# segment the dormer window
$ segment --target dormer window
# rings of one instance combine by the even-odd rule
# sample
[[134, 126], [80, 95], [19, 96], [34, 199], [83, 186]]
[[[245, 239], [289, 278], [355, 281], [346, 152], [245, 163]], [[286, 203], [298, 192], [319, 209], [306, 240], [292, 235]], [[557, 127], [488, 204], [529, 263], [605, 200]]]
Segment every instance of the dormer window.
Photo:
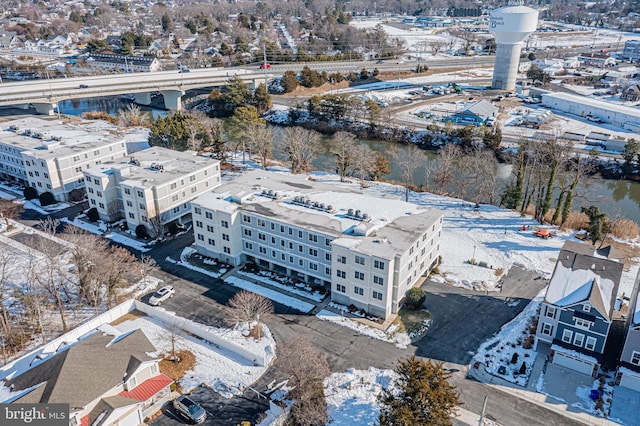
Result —
[[586, 312], [590, 312], [591, 308], [591, 305], [586, 303], [583, 306], [583, 311]]
[[129, 380], [128, 385], [128, 389], [130, 390], [136, 387], [137, 383], [136, 377], [134, 376]]

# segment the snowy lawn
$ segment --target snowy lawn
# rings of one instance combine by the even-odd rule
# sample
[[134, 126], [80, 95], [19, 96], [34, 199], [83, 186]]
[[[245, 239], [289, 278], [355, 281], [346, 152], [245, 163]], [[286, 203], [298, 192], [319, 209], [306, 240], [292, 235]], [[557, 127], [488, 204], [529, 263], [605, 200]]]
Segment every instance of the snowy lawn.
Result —
[[397, 375], [393, 370], [381, 370], [371, 367], [367, 371], [350, 369], [345, 373], [335, 373], [324, 380], [324, 389], [328, 407], [329, 421], [328, 426], [351, 426], [355, 425], [362, 426], [377, 425], [380, 408], [377, 398], [383, 390], [392, 385]]
[[248, 277], [253, 279], [287, 291], [291, 293], [299, 295], [317, 302], [321, 302], [326, 296], [316, 291], [313, 291], [311, 286], [305, 283], [296, 283], [289, 277], [283, 277], [269, 271], [261, 271], [256, 274], [244, 271], [238, 271], [237, 274]]
[[[227, 268], [213, 259], [205, 257], [197, 253], [195, 249], [191, 247], [185, 247], [180, 255], [180, 260], [176, 260], [167, 255], [166, 261], [180, 265], [188, 269], [196, 271], [217, 278], [227, 272]], [[195, 261], [207, 266], [206, 268], [192, 264]]]
[[[187, 350], [194, 354], [197, 363], [192, 370], [187, 372], [179, 382], [184, 392], [188, 393], [198, 386], [203, 385], [211, 388], [226, 398], [241, 394], [243, 390], [254, 382], [266, 371], [267, 367], [255, 366], [244, 359], [211, 343], [178, 330], [178, 336], [176, 340], [176, 351]], [[171, 348], [169, 325], [160, 320], [147, 316], [124, 322], [114, 327], [121, 332], [128, 332], [140, 328], [158, 350], [158, 354], [170, 354]], [[243, 341], [243, 345], [250, 344], [260, 347], [270, 346], [275, 349], [275, 343], [268, 328], [263, 326], [265, 336], [258, 342], [243, 336], [247, 329], [239, 328], [235, 330], [225, 329], [219, 329], [202, 325], [206, 329], [236, 343]]]
[[388, 328], [386, 332], [376, 328], [365, 325], [353, 319], [347, 318], [333, 312], [325, 310], [322, 310], [315, 316], [322, 320], [332, 322], [359, 332], [361, 334], [380, 340], [393, 343], [400, 348], [405, 348], [411, 344], [411, 340], [407, 334], [408, 333], [398, 332], [398, 326], [394, 324]]
[[[482, 343], [473, 359], [473, 362], [480, 362], [486, 365], [486, 371], [494, 375], [521, 386], [526, 387], [537, 353], [532, 349], [534, 330], [531, 334], [532, 321], [537, 317], [542, 299], [546, 288], [539, 293], [516, 318], [503, 326], [498, 334]], [[520, 374], [523, 362], [525, 366], [524, 374]]]
[[[583, 401], [581, 402], [573, 403], [572, 406], [579, 408], [597, 416], [604, 417], [608, 416], [612, 398], [613, 390], [613, 382], [614, 378], [610, 375], [603, 377], [602, 382], [600, 379], [596, 379], [591, 387], [583, 386], [579, 386], [576, 390], [576, 395]], [[595, 400], [590, 397], [591, 390], [600, 389], [601, 394], [599, 400]]]
[[314, 309], [315, 305], [293, 297], [288, 296], [276, 291], [263, 287], [259, 285], [235, 276], [232, 276], [225, 279], [226, 282], [244, 290], [260, 295], [280, 304], [290, 307], [302, 312], [307, 313]]

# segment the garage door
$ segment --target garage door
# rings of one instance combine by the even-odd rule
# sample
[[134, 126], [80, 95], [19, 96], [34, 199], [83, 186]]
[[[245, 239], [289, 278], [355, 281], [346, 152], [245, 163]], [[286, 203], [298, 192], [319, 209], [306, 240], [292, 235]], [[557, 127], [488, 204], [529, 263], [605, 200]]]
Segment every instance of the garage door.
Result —
[[553, 363], [558, 365], [563, 366], [581, 373], [591, 376], [592, 375], [594, 364], [587, 361], [565, 355], [566, 354], [555, 352], [553, 359]]
[[620, 382], [620, 386], [624, 387], [640, 392], [640, 377], [635, 376], [630, 374], [623, 374]]

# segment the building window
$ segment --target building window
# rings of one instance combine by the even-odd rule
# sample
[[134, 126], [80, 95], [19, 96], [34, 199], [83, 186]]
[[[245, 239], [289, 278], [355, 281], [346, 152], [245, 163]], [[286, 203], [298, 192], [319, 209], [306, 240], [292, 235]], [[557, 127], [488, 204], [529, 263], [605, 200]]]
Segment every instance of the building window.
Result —
[[258, 239], [262, 241], [266, 241], [266, 235], [262, 233], [258, 233]]
[[224, 228], [229, 228], [229, 223], [227, 221], [223, 220], [221, 222], [221, 226]]
[[252, 250], [253, 248], [252, 243], [246, 242], [245, 243], [245, 248], [249, 250]]
[[584, 342], [584, 335], [579, 333], [575, 333], [573, 344], [576, 346], [582, 347]]
[[96, 200], [92, 199], [90, 200], [92, 205], [96, 205]]
[[315, 263], [310, 263], [309, 265], [309, 269], [315, 271], [319, 270], [318, 269], [318, 265]]
[[303, 259], [299, 259], [299, 266], [303, 267], [304, 266], [304, 262]]
[[631, 364], [638, 365], [640, 365], [640, 352], [634, 351], [633, 352], [631, 359]]
[[247, 223], [251, 223], [251, 217], [247, 215], [243, 214], [242, 216], [243, 222]]
[[106, 208], [105, 207], [103, 203], [99, 203], [99, 207], [102, 209]]
[[275, 244], [276, 242], [275, 236], [274, 238], [272, 235], [271, 240], [271, 244]]
[[265, 221], [261, 219], [257, 219], [257, 225], [261, 227], [265, 227], [266, 225]]
[[88, 192], [92, 194], [94, 193], [94, 189], [90, 187], [88, 188]]
[[124, 190], [125, 194], [130, 195], [130, 190], [129, 188], [125, 188]]
[[144, 204], [140, 203], [139, 206], [141, 210], [146, 210], [146, 208]]
[[546, 309], [545, 316], [551, 318], [555, 318], [556, 308], [551, 306], [547, 306]]
[[173, 195], [171, 199], [173, 203], [174, 202], [178, 200], [178, 195]]
[[143, 198], [144, 196], [144, 195], [143, 191], [138, 190], [137, 193], [138, 197]]
[[262, 254], [266, 254], [266, 249], [267, 248], [263, 247], [260, 246], [259, 248], [259, 252]]
[[543, 323], [541, 331], [542, 334], [545, 335], [551, 336], [552, 334], [553, 327], [552, 325], [547, 323]]
[[313, 241], [313, 242], [317, 243], [317, 235], [311, 234], [309, 234], [309, 241]]
[[195, 181], [196, 177], [195, 175], [191, 175], [190, 177], [190, 181], [192, 182]]
[[211, 233], [214, 233], [214, 227], [211, 225], [207, 225], [207, 231]]
[[196, 227], [201, 228], [203, 227], [203, 223], [200, 221], [196, 221], [195, 224], [196, 222]]
[[362, 296], [364, 295], [364, 289], [360, 287], [356, 286], [354, 286], [354, 294], [356, 294]]
[[385, 268], [385, 263], [381, 261], [377, 260], [375, 260], [374, 263], [374, 268], [382, 270], [386, 269]]
[[213, 215], [211, 212], [205, 212], [205, 217], [208, 219], [212, 219]]
[[571, 343], [573, 332], [570, 330], [564, 330], [563, 333], [562, 337], [562, 341], [566, 343]]
[[134, 214], [130, 212], [128, 215], [129, 215], [129, 218], [134, 219], [135, 219], [135, 215]]
[[372, 295], [373, 298], [381, 301], [383, 297], [383, 294], [379, 292], [373, 290]]
[[592, 322], [579, 318], [574, 318], [575, 320], [575, 326], [579, 328], [588, 330], [592, 324]]
[[317, 249], [309, 248], [309, 255], [316, 257], [317, 257]]
[[336, 291], [343, 293], [347, 292], [346, 291], [346, 287], [344, 285], [338, 284], [336, 286]]
[[325, 260], [327, 261], [331, 261], [331, 253], [325, 253]]
[[339, 263], [346, 264], [346, 257], [341, 255], [338, 255], [337, 258], [337, 262]]
[[171, 183], [170, 188], [172, 190], [177, 188], [177, 183], [175, 182], [173, 183]]
[[325, 274], [330, 276], [331, 274], [331, 268], [327, 267], [325, 267]]
[[250, 237], [252, 236], [252, 230], [248, 229], [245, 228], [243, 231], [244, 235]]
[[180, 209], [179, 207], [175, 207], [174, 209], [173, 207], [173, 213], [177, 214], [177, 212], [178, 214]]
[[229, 254], [230, 254], [230, 248], [228, 247], [223, 247], [223, 249], [224, 253]]
[[345, 279], [346, 277], [346, 272], [341, 270], [336, 270], [336, 274], [338, 278], [342, 278]]
[[384, 281], [383, 277], [375, 276], [374, 274], [373, 281], [375, 284], [384, 285]]
[[196, 214], [200, 215], [201, 213], [201, 208], [197, 207], [195, 207], [194, 210], [195, 214]]
[[99, 179], [95, 178], [94, 181], [95, 185], [100, 185], [100, 183]]
[[365, 265], [365, 258], [361, 256], [355, 256], [355, 263], [361, 265]]
[[229, 235], [228, 234], [224, 234], [223, 232], [222, 236], [223, 240], [228, 241], [230, 241]]
[[355, 278], [360, 280], [364, 280], [364, 273], [358, 271], [354, 271], [354, 276]]
[[586, 303], [583, 306], [583, 311], [586, 312], [590, 312], [591, 308], [591, 305]]
[[270, 223], [270, 226], [271, 230], [275, 230], [275, 225], [274, 223]]
[[585, 347], [585, 349], [592, 351], [595, 350], [596, 345], [597, 341], [596, 338], [590, 336], [586, 338]]
[[299, 230], [298, 233], [298, 238], [302, 239], [303, 237], [303, 232]]

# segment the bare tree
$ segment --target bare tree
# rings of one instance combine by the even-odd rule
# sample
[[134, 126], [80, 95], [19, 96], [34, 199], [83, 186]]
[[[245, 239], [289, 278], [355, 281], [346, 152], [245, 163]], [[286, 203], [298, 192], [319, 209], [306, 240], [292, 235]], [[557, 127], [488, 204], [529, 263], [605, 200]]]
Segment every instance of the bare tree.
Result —
[[77, 270], [80, 293], [80, 295], [89, 305], [94, 307], [97, 314], [102, 298], [102, 285], [101, 276], [102, 272], [100, 267], [105, 261], [107, 254], [107, 242], [103, 239], [88, 233], [76, 227], [66, 227], [66, 231], [63, 237], [74, 245], [71, 253], [73, 262]]
[[356, 157], [355, 146], [356, 148], [355, 136], [349, 132], [340, 131], [335, 133], [330, 143], [330, 153], [335, 157], [336, 171], [340, 177], [341, 182], [344, 182], [349, 171], [353, 164]]
[[371, 149], [368, 145], [360, 144], [355, 147], [354, 150], [355, 156], [353, 164], [353, 169], [356, 175], [360, 178], [362, 187], [365, 187], [365, 180], [371, 177], [375, 173], [376, 161], [376, 152]]
[[258, 125], [250, 129], [247, 135], [247, 140], [251, 150], [259, 156], [263, 170], [266, 170], [267, 160], [272, 155], [274, 133], [272, 127], [262, 124], [263, 125]]
[[4, 247], [0, 252], [0, 321], [5, 340], [12, 334], [12, 327], [6, 303], [11, 296], [9, 293], [9, 287], [17, 273], [17, 267], [16, 258], [20, 255], [8, 247]]
[[155, 269], [157, 265], [156, 261], [150, 256], [142, 255], [139, 261], [138, 260], [138, 264], [140, 271], [141, 278], [144, 284], [146, 282], [148, 277], [151, 271]]
[[[465, 176], [460, 179], [468, 182], [468, 186], [473, 189], [473, 201], [476, 203], [487, 201], [492, 205], [495, 201], [497, 178], [497, 163], [492, 151], [486, 150], [478, 147], [474, 147], [466, 154], [461, 162], [461, 167]], [[461, 194], [466, 196], [468, 194]]]
[[261, 338], [261, 324], [260, 320], [273, 313], [274, 310], [272, 302], [268, 299], [260, 295], [247, 291], [242, 290], [237, 293], [229, 300], [228, 305], [231, 309], [227, 320], [229, 323], [237, 325], [239, 323], [246, 322], [249, 328], [252, 322], [257, 322], [258, 338]]
[[111, 308], [115, 304], [119, 302], [118, 291], [122, 288], [128, 285], [127, 275], [132, 274], [135, 269], [136, 259], [129, 251], [121, 247], [113, 246], [108, 249], [106, 261], [102, 263], [102, 271], [101, 276], [103, 281], [106, 294], [106, 298], [107, 308]]
[[328, 420], [323, 384], [323, 380], [330, 374], [329, 366], [325, 355], [310, 344], [304, 336], [296, 335], [293, 340], [283, 347], [279, 360], [282, 371], [290, 375], [289, 385], [295, 386], [288, 395], [294, 400], [291, 409], [290, 416], [290, 423], [299, 426], [311, 426], [324, 425]]
[[196, 152], [200, 152], [202, 148], [202, 144], [200, 124], [197, 120], [191, 120], [191, 121], [188, 127], [188, 136], [187, 145], [189, 149]]
[[455, 164], [460, 155], [460, 150], [458, 146], [452, 143], [449, 143], [440, 149], [439, 154], [439, 160], [438, 169], [433, 174], [433, 179], [437, 189], [438, 193], [443, 194], [445, 189], [453, 180], [455, 173]]
[[22, 210], [22, 206], [11, 201], [3, 199], [0, 199], [0, 219], [5, 221], [6, 228], [10, 228], [10, 220], [18, 217]]
[[163, 237], [165, 232], [164, 219], [166, 215], [162, 214], [157, 214], [154, 216], [149, 218], [148, 221], [150, 229], [150, 234], [153, 239], [159, 239]]
[[409, 187], [414, 176], [416, 169], [425, 164], [426, 158], [423, 151], [412, 144], [408, 148], [407, 152], [401, 152], [397, 147], [389, 152], [396, 165], [399, 167], [405, 190], [405, 201], [408, 201]]
[[323, 150], [321, 135], [317, 131], [305, 129], [301, 127], [287, 127], [282, 132], [282, 148], [291, 163], [291, 170], [293, 174], [308, 172], [310, 167], [311, 162], [321, 154]]

